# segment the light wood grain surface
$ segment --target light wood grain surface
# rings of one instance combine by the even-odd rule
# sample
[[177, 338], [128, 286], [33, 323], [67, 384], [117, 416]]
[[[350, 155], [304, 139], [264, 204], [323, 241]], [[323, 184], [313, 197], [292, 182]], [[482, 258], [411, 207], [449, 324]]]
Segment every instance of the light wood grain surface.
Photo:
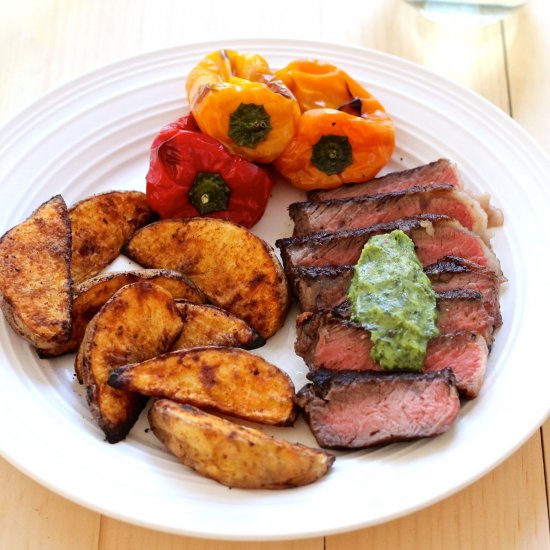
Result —
[[[198, 1], [158, 0], [0, 0], [0, 125], [53, 87], [110, 62], [154, 49], [212, 39], [253, 37], [300, 38], [371, 47], [410, 59], [472, 89], [514, 117], [550, 153], [550, 1], [530, 0], [526, 6], [501, 23], [479, 28], [457, 28], [433, 24], [399, 0], [337, 0], [280, 0], [273, 2], [238, 0], [204, 0]], [[416, 513], [382, 525], [349, 533], [298, 541], [244, 543], [202, 540], [165, 534], [123, 523], [88, 510], [46, 490], [0, 458], [0, 549], [102, 550], [148, 548], [155, 549], [230, 550], [254, 548], [291, 550], [408, 549], [436, 550], [441, 549], [550, 550], [548, 491], [549, 466], [543, 458], [550, 456], [550, 420], [518, 450], [491, 473], [450, 498]]]

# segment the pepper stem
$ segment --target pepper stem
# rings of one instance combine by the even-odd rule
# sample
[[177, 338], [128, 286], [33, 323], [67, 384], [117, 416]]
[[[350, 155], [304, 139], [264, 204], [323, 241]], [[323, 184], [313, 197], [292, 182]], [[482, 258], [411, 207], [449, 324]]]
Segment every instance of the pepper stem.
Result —
[[332, 175], [337, 174], [345, 170], [352, 162], [352, 148], [347, 136], [333, 135], [323, 135], [312, 148], [311, 161], [318, 169], [328, 175]]
[[188, 195], [190, 201], [197, 209], [201, 216], [212, 212], [226, 210], [228, 205], [231, 190], [223, 179], [219, 173], [199, 172], [196, 176]]
[[247, 104], [241, 103], [237, 109], [230, 115], [228, 135], [238, 146], [243, 147], [255, 148], [258, 143], [265, 140], [272, 128], [270, 121], [270, 117], [263, 105], [254, 104], [254, 103]]

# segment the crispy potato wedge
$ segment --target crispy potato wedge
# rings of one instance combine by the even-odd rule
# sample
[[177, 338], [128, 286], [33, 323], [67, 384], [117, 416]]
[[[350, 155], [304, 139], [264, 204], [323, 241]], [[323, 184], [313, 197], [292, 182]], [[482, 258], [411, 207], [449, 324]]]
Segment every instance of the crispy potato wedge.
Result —
[[[87, 324], [113, 294], [125, 285], [142, 280], [150, 282], [162, 287], [170, 293], [174, 299], [184, 299], [201, 305], [205, 300], [204, 294], [184, 275], [173, 270], [143, 270], [123, 272], [112, 272], [96, 276], [76, 285], [73, 298], [72, 333], [70, 340], [64, 344], [49, 348], [45, 350], [37, 349], [39, 356], [45, 358], [49, 358], [76, 351], [82, 340]], [[77, 376], [81, 382], [81, 374], [77, 371]]]
[[142, 361], [168, 351], [181, 330], [182, 322], [174, 302], [168, 291], [149, 282], [137, 282], [123, 287], [108, 300], [88, 325], [77, 358], [86, 389], [87, 400], [94, 418], [105, 434], [108, 442], [113, 443], [123, 440], [137, 419], [146, 402], [146, 398], [141, 395], [114, 388], [107, 384], [108, 375], [115, 367], [129, 363]]
[[72, 227], [72, 255], [71, 274], [74, 284], [78, 283], [97, 274], [119, 255], [122, 247], [135, 231], [148, 223], [153, 219], [154, 215], [147, 202], [145, 194], [137, 191], [113, 191], [92, 196], [77, 203], [69, 210], [69, 214]]
[[156, 222], [136, 232], [125, 248], [125, 253], [142, 266], [175, 269], [189, 276], [207, 295], [208, 301], [236, 315], [251, 325], [265, 338], [269, 338], [282, 326], [289, 306], [289, 290], [281, 264], [268, 244], [245, 228], [227, 221], [209, 218], [189, 218]]
[[66, 204], [61, 196], [57, 195], [42, 205], [27, 219], [4, 234], [0, 240], [0, 304], [8, 322], [17, 333], [34, 345], [48, 349], [68, 340], [71, 334], [72, 284], [70, 273], [71, 231]]
[[180, 461], [200, 474], [229, 487], [253, 489], [280, 489], [300, 486], [312, 483], [327, 473], [335, 459], [334, 455], [322, 450], [310, 448], [300, 444], [292, 444], [284, 440], [274, 438], [256, 429], [238, 425], [226, 420], [209, 414], [189, 405], [182, 405], [166, 399], [154, 401], [148, 413], [149, 422], [154, 434]]
[[246, 349], [255, 349], [265, 345], [265, 339], [253, 328], [246, 322], [230, 313], [216, 306], [186, 302], [176, 301], [178, 309], [182, 318], [184, 325], [179, 337], [173, 346], [172, 350], [214, 345], [214, 346], [235, 347]]
[[242, 349], [221, 347], [204, 347], [175, 351], [137, 364], [120, 367], [111, 371], [108, 380], [109, 385], [150, 396], [163, 397], [252, 421], [274, 425], [291, 425], [296, 418], [295, 388], [290, 378], [286, 373], [262, 358]]

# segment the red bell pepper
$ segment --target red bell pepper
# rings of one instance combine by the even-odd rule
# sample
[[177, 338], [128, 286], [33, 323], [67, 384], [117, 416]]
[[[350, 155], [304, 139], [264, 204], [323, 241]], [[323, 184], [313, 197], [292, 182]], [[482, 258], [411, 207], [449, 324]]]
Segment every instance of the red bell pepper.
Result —
[[243, 158], [232, 154], [216, 139], [201, 133], [191, 114], [162, 128], [151, 147], [149, 172], [146, 177], [146, 192], [149, 206], [163, 218], [205, 216], [229, 220], [249, 228], [256, 224], [264, 214], [273, 184], [272, 178], [266, 170]]

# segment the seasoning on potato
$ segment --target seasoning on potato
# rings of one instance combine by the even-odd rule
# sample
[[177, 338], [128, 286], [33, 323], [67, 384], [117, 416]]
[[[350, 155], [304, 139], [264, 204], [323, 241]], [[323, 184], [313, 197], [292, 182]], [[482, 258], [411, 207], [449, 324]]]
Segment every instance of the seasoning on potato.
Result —
[[9, 324], [17, 333], [32, 344], [47, 349], [64, 343], [71, 336], [72, 284], [70, 273], [71, 231], [66, 204], [61, 196], [57, 195], [46, 202], [33, 212], [30, 217], [4, 234], [0, 240], [0, 305]]
[[125, 438], [138, 417], [146, 402], [146, 398], [141, 395], [112, 387], [107, 384], [109, 373], [116, 367], [124, 364], [143, 361], [169, 350], [182, 328], [182, 322], [174, 301], [169, 292], [160, 287], [149, 282], [137, 282], [123, 287], [110, 298], [88, 325], [76, 359], [86, 388], [87, 400], [94, 418], [105, 434], [108, 442], [115, 443]]
[[179, 337], [173, 346], [173, 350], [213, 345], [217, 346], [232, 347], [247, 349], [255, 349], [265, 345], [265, 340], [256, 330], [243, 320], [222, 309], [215, 306], [175, 300], [184, 324]]
[[294, 444], [268, 435], [259, 430], [239, 425], [222, 418], [209, 414], [189, 405], [182, 405], [166, 399], [161, 399], [154, 402], [148, 414], [149, 422], [156, 437], [184, 464], [200, 474], [229, 487], [248, 489], [280, 489], [307, 485], [326, 475], [335, 459], [334, 455], [323, 450], [310, 448], [298, 443]]
[[[151, 282], [169, 291], [174, 299], [184, 299], [202, 304], [205, 300], [203, 293], [186, 277], [181, 273], [171, 270], [152, 270], [143, 269], [133, 271], [104, 273], [86, 280], [75, 286], [73, 294], [72, 334], [68, 342], [46, 349], [38, 348], [37, 352], [41, 358], [49, 358], [76, 351], [81, 343], [88, 323], [114, 293], [125, 285], [142, 280]], [[82, 382], [81, 373], [77, 372], [78, 380]]]
[[82, 200], [69, 209], [69, 213], [72, 229], [72, 250], [71, 273], [74, 284], [78, 283], [97, 274], [115, 259], [120, 253], [122, 247], [135, 231], [149, 222], [153, 219], [154, 214], [148, 204], [145, 193], [136, 191], [113, 191], [91, 196]]
[[281, 265], [271, 247], [264, 241], [243, 227], [227, 221], [208, 218], [188, 218], [163, 220], [149, 225], [136, 232], [125, 248], [125, 254], [144, 267], [175, 269], [185, 274], [206, 294], [208, 301], [243, 319], [257, 330], [262, 337], [269, 338], [283, 325], [290, 302], [288, 284]]
[[291, 425], [295, 418], [295, 388], [289, 376], [283, 371], [260, 357], [242, 349], [211, 346], [176, 351], [135, 364], [116, 368], [109, 374], [108, 382], [111, 386], [151, 396], [168, 398], [178, 402], [190, 404], [252, 421], [275, 425]]

